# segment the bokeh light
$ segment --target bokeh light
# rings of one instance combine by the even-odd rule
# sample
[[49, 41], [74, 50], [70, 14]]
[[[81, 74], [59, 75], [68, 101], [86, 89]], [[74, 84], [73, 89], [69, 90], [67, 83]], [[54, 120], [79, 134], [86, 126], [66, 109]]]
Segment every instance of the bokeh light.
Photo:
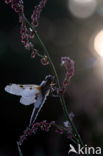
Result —
[[70, 11], [75, 17], [80, 18], [85, 18], [89, 17], [95, 12], [97, 4], [97, 1], [95, 0], [69, 0], [69, 9]]
[[99, 54], [99, 56], [103, 57], [103, 30], [101, 30], [96, 36], [94, 40], [94, 47], [95, 51]]

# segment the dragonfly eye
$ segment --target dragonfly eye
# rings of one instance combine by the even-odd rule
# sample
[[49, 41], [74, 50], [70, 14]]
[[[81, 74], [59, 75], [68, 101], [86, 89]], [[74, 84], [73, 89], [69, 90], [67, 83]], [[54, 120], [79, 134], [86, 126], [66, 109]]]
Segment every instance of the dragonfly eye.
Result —
[[45, 81], [51, 82], [50, 83], [54, 81], [54, 76], [50, 75], [48, 75], [45, 77]]

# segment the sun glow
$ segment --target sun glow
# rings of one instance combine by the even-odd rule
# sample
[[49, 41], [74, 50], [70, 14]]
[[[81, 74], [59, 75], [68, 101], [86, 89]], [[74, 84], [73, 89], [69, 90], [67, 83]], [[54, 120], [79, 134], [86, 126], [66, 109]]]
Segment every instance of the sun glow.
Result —
[[94, 48], [96, 52], [97, 52], [99, 56], [103, 57], [103, 30], [99, 32], [96, 36], [94, 40]]

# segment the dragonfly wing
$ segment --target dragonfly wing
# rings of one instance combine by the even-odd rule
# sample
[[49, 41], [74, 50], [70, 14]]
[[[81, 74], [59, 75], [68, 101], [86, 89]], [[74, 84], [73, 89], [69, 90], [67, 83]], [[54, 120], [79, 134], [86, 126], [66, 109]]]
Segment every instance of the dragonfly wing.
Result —
[[5, 87], [5, 91], [11, 94], [15, 95], [20, 96], [23, 90], [23, 87], [20, 87], [20, 85], [14, 84], [9, 84], [11, 85], [8, 85]]
[[15, 84], [12, 84], [8, 85], [5, 87], [5, 91], [14, 95], [21, 96], [20, 101], [21, 104], [28, 105], [35, 103], [37, 100], [37, 95], [39, 95], [41, 93], [40, 86], [34, 85], [21, 85]]
[[11, 85], [7, 85], [5, 88], [5, 91], [14, 95], [23, 96], [30, 96], [30, 93], [32, 95], [39, 91], [40, 91], [41, 87], [40, 89], [40, 86], [36, 85], [29, 85], [15, 84], [9, 84]]
[[32, 104], [36, 102], [36, 98], [35, 100], [36, 96], [31, 96], [29, 97], [21, 97], [20, 99], [20, 103], [24, 105], [28, 105]]
[[25, 88], [22, 92], [21, 96], [22, 96], [20, 100], [20, 103], [25, 105], [29, 105], [37, 102], [37, 98], [39, 101], [39, 95], [40, 97], [41, 93], [40, 89], [39, 89], [35, 87], [29, 88], [31, 87], [25, 86]]

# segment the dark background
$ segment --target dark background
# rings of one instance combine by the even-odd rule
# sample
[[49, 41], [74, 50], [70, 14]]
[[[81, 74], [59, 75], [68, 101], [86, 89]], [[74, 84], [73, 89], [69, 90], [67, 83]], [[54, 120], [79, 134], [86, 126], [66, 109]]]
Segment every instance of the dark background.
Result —
[[[103, 140], [103, 80], [103, 68], [102, 59], [97, 56], [92, 46], [93, 46], [91, 40], [94, 35], [103, 28], [103, 16], [98, 15], [98, 6], [92, 16], [83, 19], [77, 18], [73, 16], [68, 8], [67, 0], [48, 0], [46, 7], [43, 11], [38, 29], [38, 31], [45, 44], [56, 67], [59, 75], [60, 80], [62, 81], [64, 77], [63, 69], [60, 65], [60, 58], [63, 56], [68, 56], [72, 58], [75, 62], [75, 74], [71, 82], [65, 97], [70, 112], [74, 112], [75, 116], [74, 120], [81, 135], [83, 139], [85, 144], [89, 146], [102, 146]], [[18, 156], [18, 153], [16, 145], [16, 141], [22, 133], [25, 128], [28, 124], [32, 109], [32, 106], [28, 106], [26, 107], [20, 104], [19, 103], [19, 98], [15, 96], [8, 94], [4, 91], [4, 87], [9, 83], [32, 84], [39, 84], [43, 80], [46, 75], [51, 74], [49, 66], [42, 66], [40, 62], [39, 58], [32, 59], [29, 52], [25, 50], [20, 40], [18, 17], [15, 12], [11, 9], [9, 5], [4, 4], [3, 0], [1, 0], [0, 5], [0, 85], [0, 152], [0, 156]], [[39, 133], [26, 142], [22, 148], [24, 156], [43, 156], [47, 155], [52, 156], [62, 156], [66, 155], [69, 148], [69, 141], [63, 136], [57, 135], [52, 132], [48, 133]], [[37, 120], [39, 121], [44, 120], [52, 121], [53, 120], [62, 122], [64, 119], [64, 117], [60, 103], [58, 98], [54, 98], [48, 97], [48, 98]], [[29, 20], [33, 9], [34, 4], [37, 4], [33, 0], [31, 1], [25, 0], [25, 13]], [[35, 45], [36, 48], [40, 48], [39, 44], [36, 40]], [[43, 53], [43, 50], [40, 51]]]

